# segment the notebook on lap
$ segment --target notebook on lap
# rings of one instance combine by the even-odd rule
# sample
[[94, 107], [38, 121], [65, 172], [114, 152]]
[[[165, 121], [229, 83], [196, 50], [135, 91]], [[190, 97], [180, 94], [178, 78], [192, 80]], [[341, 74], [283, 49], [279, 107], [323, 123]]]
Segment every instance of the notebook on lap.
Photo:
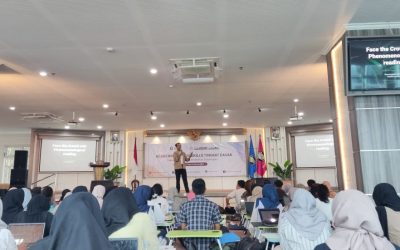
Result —
[[17, 244], [18, 245], [22, 243], [26, 244], [28, 247], [30, 246], [37, 241], [43, 238], [45, 225], [44, 223], [13, 223], [9, 224], [8, 228], [11, 232]]
[[109, 240], [113, 248], [113, 250], [137, 250], [138, 248], [138, 242], [136, 238], [114, 238]]

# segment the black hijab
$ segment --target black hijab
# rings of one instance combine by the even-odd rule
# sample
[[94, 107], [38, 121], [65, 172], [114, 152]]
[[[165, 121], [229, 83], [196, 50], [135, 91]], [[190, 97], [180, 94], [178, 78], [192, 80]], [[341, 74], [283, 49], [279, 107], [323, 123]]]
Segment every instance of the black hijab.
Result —
[[102, 212], [107, 230], [109, 235], [123, 227], [130, 221], [134, 214], [139, 212], [137, 205], [131, 191], [127, 188], [116, 188], [109, 193], [104, 199], [102, 208]]
[[395, 189], [391, 184], [385, 183], [381, 183], [377, 185], [376, 185], [373, 192], [373, 198], [375, 202], [376, 206], [376, 208], [384, 233], [384, 235], [389, 239], [387, 216], [385, 208], [386, 207], [390, 208], [395, 211], [400, 211], [400, 198], [397, 194], [396, 190]]
[[74, 188], [72, 192], [72, 193], [87, 192], [88, 192], [88, 190], [86, 186], [78, 186]]
[[48, 211], [50, 207], [50, 203], [48, 198], [41, 194], [34, 196], [28, 204], [27, 211], [25, 212], [20, 212], [17, 217], [16, 222], [19, 223], [45, 223], [44, 237], [45, 236], [49, 234], [52, 221], [53, 217], [54, 216], [50, 213]]
[[24, 191], [21, 189], [14, 189], [7, 192], [3, 200], [3, 211], [2, 220], [7, 224], [14, 223], [16, 222], [16, 218], [19, 212], [23, 211], [23, 207], [22, 205], [24, 198]]
[[86, 250], [90, 249], [103, 250], [113, 249], [108, 240], [106, 231], [99, 204], [94, 196], [87, 192], [73, 194], [64, 199], [64, 200], [58, 209], [56, 215], [53, 220], [49, 236], [39, 241], [29, 248], [32, 250], [50, 250], [54, 249], [61, 250]]

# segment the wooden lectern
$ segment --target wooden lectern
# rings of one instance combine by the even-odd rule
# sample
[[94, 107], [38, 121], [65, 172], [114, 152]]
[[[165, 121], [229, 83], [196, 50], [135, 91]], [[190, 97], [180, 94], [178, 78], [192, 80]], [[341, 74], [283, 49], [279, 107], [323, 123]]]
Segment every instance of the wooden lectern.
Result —
[[93, 168], [94, 172], [94, 176], [96, 181], [98, 181], [103, 180], [104, 176], [104, 168], [108, 167], [110, 164], [109, 162], [99, 161], [94, 162], [96, 163], [92, 163], [88, 164]]

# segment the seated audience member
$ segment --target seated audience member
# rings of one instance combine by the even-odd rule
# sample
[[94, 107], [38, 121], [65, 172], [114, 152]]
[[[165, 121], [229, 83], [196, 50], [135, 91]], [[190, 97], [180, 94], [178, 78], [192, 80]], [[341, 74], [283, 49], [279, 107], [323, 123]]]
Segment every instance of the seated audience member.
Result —
[[[196, 195], [195, 199], [191, 201], [184, 203], [181, 207], [180, 212], [178, 218], [178, 222], [181, 223], [182, 230], [220, 230], [220, 224], [221, 218], [219, 210], [218, 205], [210, 201], [204, 197], [204, 194], [206, 189], [206, 185], [203, 179], [195, 179], [192, 183], [192, 189]], [[197, 249], [209, 249], [209, 246], [213, 239], [203, 238], [196, 238], [194, 239], [186, 239], [184, 240], [186, 248], [193, 246]]]
[[148, 214], [139, 212], [138, 208], [130, 190], [126, 188], [117, 188], [108, 193], [108, 194], [104, 199], [102, 210], [102, 212], [109, 238], [137, 238], [138, 242], [139, 250], [146, 249], [159, 249], [159, 242], [157, 236], [158, 232], [156, 226]]
[[330, 224], [325, 215], [316, 208], [316, 200], [309, 192], [303, 189], [297, 189], [294, 194], [289, 210], [281, 215], [279, 220], [278, 231], [281, 239], [280, 243], [283, 249], [288, 250], [298, 250], [296, 249], [313, 250], [317, 245], [326, 241], [330, 234]]
[[72, 191], [72, 193], [87, 192], [89, 192], [86, 186], [83, 186], [82, 185], [75, 187]]
[[56, 204], [54, 202], [54, 194], [53, 190], [50, 186], [46, 186], [42, 188], [42, 194], [48, 199], [50, 203], [50, 207], [49, 212], [50, 212], [54, 214], [56, 210]]
[[276, 188], [278, 193], [279, 201], [282, 205], [283, 206], [285, 206], [285, 200], [287, 196], [287, 194], [283, 189], [283, 182], [280, 180], [276, 180], [274, 183], [274, 184]]
[[[168, 189], [168, 202], [171, 206], [172, 211], [177, 212], [175, 211], [179, 211], [181, 205], [188, 200], [188, 198], [180, 196], [175, 186]], [[189, 195], [188, 196], [189, 198]]]
[[316, 200], [316, 206], [327, 218], [330, 222], [332, 219], [332, 199], [329, 198], [329, 191], [327, 187], [325, 185], [321, 184], [316, 184], [312, 186], [314, 187], [315, 185], [317, 189], [316, 194], [317, 195]]
[[23, 207], [22, 205], [24, 198], [24, 193], [22, 189], [14, 189], [9, 191], [8, 191], [3, 199], [3, 210], [2, 219], [6, 224], [15, 223], [16, 221], [17, 214], [23, 211]]
[[133, 194], [133, 196], [135, 200], [137, 205], [140, 212], [144, 212], [146, 213], [148, 212], [150, 207], [149, 208], [148, 201], [152, 199], [151, 198], [152, 192], [150, 187], [146, 185], [140, 185]]
[[22, 188], [22, 189], [24, 193], [24, 198], [22, 206], [23, 204], [23, 210], [26, 211], [27, 211], [28, 204], [32, 198], [32, 194], [30, 190], [27, 188]]
[[250, 202], [256, 202], [257, 199], [262, 197], [262, 193], [263, 189], [261, 186], [255, 185], [254, 185], [251, 190], [251, 195], [252, 196], [248, 197], [247, 201]]
[[311, 188], [315, 183], [316, 185], [316, 181], [312, 179], [311, 179], [307, 180], [308, 191], [309, 190], [311, 190]]
[[[7, 225], [5, 222], [0, 219], [0, 249], [11, 250], [17, 250], [17, 246], [14, 238], [10, 231], [8, 230]], [[3, 209], [3, 204], [0, 198], [0, 218], [2, 217]]]
[[260, 216], [258, 210], [259, 209], [264, 209], [262, 208], [269, 209], [277, 208], [282, 211], [283, 208], [279, 201], [279, 199], [277, 191], [274, 185], [270, 184], [265, 184], [263, 188], [262, 189], [262, 198], [258, 198], [255, 203], [254, 206], [250, 221], [253, 222], [261, 222]]
[[136, 175], [135, 178], [135, 179], [131, 181], [131, 191], [134, 192], [139, 185], [140, 187], [140, 182], [136, 179]]
[[168, 214], [168, 201], [162, 196], [163, 192], [163, 188], [162, 188], [161, 184], [157, 183], [154, 186], [153, 184], [152, 191], [153, 195], [152, 196], [152, 201], [160, 205], [161, 211], [162, 211], [164, 215]]
[[356, 190], [346, 190], [338, 193], [333, 201], [332, 208], [334, 229], [331, 235], [326, 241], [326, 242], [316, 247], [315, 250], [341, 250], [345, 249], [364, 250], [394, 250], [395, 248], [384, 235], [380, 222], [372, 201], [370, 198], [361, 192]]
[[[237, 188], [227, 195], [226, 200], [227, 208], [224, 210], [229, 214], [231, 214], [240, 213], [241, 201], [243, 193], [247, 191], [244, 189], [245, 185], [245, 184], [244, 180], [239, 180], [237, 183], [236, 187]], [[233, 200], [234, 198], [234, 207], [231, 207], [230, 201], [231, 199]]]
[[44, 195], [40, 194], [33, 197], [30, 202], [29, 202], [27, 211], [21, 212], [17, 215], [16, 223], [45, 223], [44, 237], [45, 236], [49, 234], [52, 221], [54, 215], [47, 211], [50, 209], [50, 203], [48, 199]]
[[61, 194], [61, 196], [59, 200], [59, 203], [63, 201], [67, 194], [67, 193], [71, 193], [71, 190], [69, 189], [64, 189]]
[[34, 189], [33, 187], [31, 191], [32, 197], [36, 195], [41, 194], [42, 190], [42, 188], [40, 187], [34, 187]]
[[329, 198], [333, 199], [334, 197], [335, 199], [336, 193], [333, 189], [329, 181], [324, 181], [322, 184], [326, 186], [328, 188], [329, 192]]
[[51, 250], [55, 249], [60, 250], [86, 250], [90, 249], [107, 250], [113, 249], [107, 238], [107, 233], [104, 222], [97, 200], [89, 193], [83, 192], [73, 194], [63, 201], [63, 204], [59, 208], [51, 226], [50, 234], [30, 247], [29, 250]]
[[92, 193], [92, 195], [96, 198], [99, 203], [100, 209], [102, 206], [103, 202], [103, 198], [105, 194], [106, 190], [106, 188], [102, 185], [97, 185], [93, 188]]
[[245, 200], [245, 201], [249, 201], [247, 200], [251, 195], [252, 187], [254, 183], [255, 182], [251, 179], [245, 182], [245, 187], [243, 188], [247, 191], [243, 193], [241, 198]]
[[382, 183], [375, 186], [373, 193], [373, 198], [375, 202], [378, 215], [384, 234], [394, 245], [400, 246], [400, 198], [397, 194], [395, 188], [391, 185], [387, 183]]

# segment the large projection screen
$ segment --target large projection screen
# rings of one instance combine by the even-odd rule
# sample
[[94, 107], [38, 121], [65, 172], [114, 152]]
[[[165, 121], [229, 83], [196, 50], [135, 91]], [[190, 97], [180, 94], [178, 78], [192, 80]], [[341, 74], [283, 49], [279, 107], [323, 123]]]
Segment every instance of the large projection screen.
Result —
[[336, 166], [334, 143], [333, 134], [315, 134], [299, 135], [295, 136], [296, 163], [297, 168], [305, 167], [303, 168], [312, 167], [332, 167]]
[[96, 156], [96, 140], [76, 140], [54, 139], [42, 139], [41, 147], [40, 164], [40, 172], [68, 172], [93, 171], [89, 166], [89, 162], [95, 162]]

